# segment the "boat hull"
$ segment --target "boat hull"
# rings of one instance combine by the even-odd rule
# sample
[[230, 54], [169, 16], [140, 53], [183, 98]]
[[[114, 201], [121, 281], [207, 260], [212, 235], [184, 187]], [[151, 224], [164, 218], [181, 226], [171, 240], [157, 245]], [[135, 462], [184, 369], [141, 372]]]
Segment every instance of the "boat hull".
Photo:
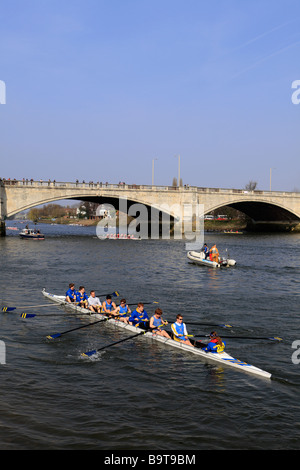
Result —
[[20, 238], [23, 239], [41, 240], [44, 240], [45, 239], [44, 235], [30, 235], [20, 234]]
[[[199, 356], [206, 361], [220, 364], [254, 375], [269, 379], [271, 378], [271, 374], [257, 367], [233, 357], [226, 352], [220, 353], [207, 353], [199, 348], [193, 347], [180, 342], [157, 335], [151, 332], [146, 332], [144, 336], [150, 339], [181, 350], [198, 355]], [[69, 308], [79, 315], [92, 315], [89, 310], [65, 301], [65, 296], [54, 295], [43, 290], [42, 292], [45, 297], [51, 301], [66, 306], [64, 307]], [[129, 325], [121, 321], [114, 319], [110, 319], [105, 323], [112, 326], [137, 333], [143, 331], [142, 329]], [[106, 318], [106, 316], [102, 314], [92, 314], [96, 318]]]

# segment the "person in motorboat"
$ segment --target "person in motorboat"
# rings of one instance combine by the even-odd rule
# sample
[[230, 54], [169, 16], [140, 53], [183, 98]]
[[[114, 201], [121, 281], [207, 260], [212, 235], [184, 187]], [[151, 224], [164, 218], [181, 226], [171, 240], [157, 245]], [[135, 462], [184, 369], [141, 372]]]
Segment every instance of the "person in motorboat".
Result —
[[163, 336], [169, 339], [171, 339], [170, 335], [164, 330], [160, 327], [162, 327], [168, 324], [168, 322], [163, 320], [162, 316], [163, 312], [160, 308], [157, 308], [154, 313], [154, 314], [150, 319], [150, 328], [152, 332], [158, 335]]
[[100, 300], [96, 295], [94, 290], [91, 290], [90, 292], [90, 296], [88, 299], [88, 307], [92, 312], [99, 313], [101, 312], [101, 304]]
[[87, 308], [88, 308], [88, 295], [86, 294], [84, 286], [80, 286], [78, 291], [76, 294], [76, 301], [80, 307]]
[[219, 252], [216, 246], [216, 244], [214, 244], [209, 251], [210, 253], [210, 258], [211, 260], [217, 262], [218, 264], [219, 260]]
[[129, 324], [143, 329], [148, 329], [149, 327], [149, 318], [147, 313], [144, 309], [144, 304], [141, 302], [139, 302], [136, 309], [132, 312], [130, 317], [129, 318]]
[[129, 314], [131, 314], [131, 310], [129, 306], [127, 305], [126, 301], [127, 300], [123, 298], [120, 302], [120, 305], [116, 307], [114, 314], [117, 315], [119, 320], [125, 323], [128, 323], [129, 318]]
[[206, 352], [216, 353], [220, 353], [224, 351], [225, 350], [226, 342], [221, 339], [218, 335], [216, 331], [212, 331], [210, 334], [210, 340], [209, 342], [203, 350]]
[[74, 283], [70, 283], [69, 286], [69, 288], [66, 293], [66, 302], [72, 303], [70, 302], [76, 302], [76, 292]]
[[105, 302], [104, 300], [102, 304], [103, 313], [109, 314], [110, 316], [115, 314], [116, 306], [116, 305], [112, 300], [112, 299], [111, 295], [108, 295], [107, 294]]
[[171, 325], [171, 329], [173, 334], [173, 340], [178, 341], [188, 345], [193, 346], [193, 345], [188, 338], [188, 335], [185, 323], [183, 323], [183, 318], [181, 314], [177, 314], [176, 318], [176, 322]]
[[209, 256], [209, 249], [206, 243], [205, 242], [201, 250], [204, 254], [206, 260]]

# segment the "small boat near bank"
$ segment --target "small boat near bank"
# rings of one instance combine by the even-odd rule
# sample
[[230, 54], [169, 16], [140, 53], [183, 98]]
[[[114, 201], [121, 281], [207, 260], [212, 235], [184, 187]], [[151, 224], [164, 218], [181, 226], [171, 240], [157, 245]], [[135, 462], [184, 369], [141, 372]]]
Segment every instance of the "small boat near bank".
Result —
[[243, 234], [244, 232], [237, 230], [224, 230], [223, 233], [228, 234]]
[[[206, 361], [233, 368], [250, 374], [268, 379], [272, 377], [271, 373], [233, 357], [225, 351], [221, 353], [212, 353], [203, 351], [200, 347], [193, 347], [165, 337], [157, 335], [147, 330], [142, 336], [151, 340], [160, 342], [168, 346], [173, 347], [200, 357]], [[69, 309], [73, 310], [75, 315], [86, 315], [90, 316], [91, 312], [87, 309], [83, 308], [71, 303], [66, 302], [65, 296], [52, 294], [43, 289], [42, 295], [52, 302], [59, 304]], [[118, 319], [111, 318], [106, 321], [106, 324], [113, 327], [136, 333], [142, 333], [145, 331], [140, 328], [124, 323]], [[98, 319], [104, 319], [108, 317], [100, 313], [96, 313], [92, 316]]]
[[42, 240], [46, 239], [45, 238], [44, 234], [40, 233], [40, 231], [27, 228], [24, 228], [23, 230], [19, 232], [19, 234], [20, 238], [25, 239]]
[[201, 265], [203, 265], [215, 268], [226, 267], [235, 266], [237, 262], [233, 259], [220, 257], [219, 262], [213, 261], [208, 258], [205, 258], [205, 256], [204, 252], [189, 251], [187, 254], [187, 258], [194, 264]]

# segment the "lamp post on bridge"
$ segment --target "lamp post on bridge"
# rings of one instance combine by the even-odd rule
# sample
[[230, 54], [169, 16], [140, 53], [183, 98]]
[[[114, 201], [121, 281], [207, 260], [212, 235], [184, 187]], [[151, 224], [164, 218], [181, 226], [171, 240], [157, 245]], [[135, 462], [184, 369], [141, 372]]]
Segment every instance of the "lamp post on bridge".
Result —
[[270, 191], [271, 193], [272, 179], [272, 169], [275, 170], [276, 168], [270, 168]]
[[155, 158], [152, 160], [152, 186], [154, 186], [154, 161], [159, 159]]
[[174, 157], [176, 158], [177, 156], [178, 160], [178, 187], [180, 187], [180, 155], [175, 155]]

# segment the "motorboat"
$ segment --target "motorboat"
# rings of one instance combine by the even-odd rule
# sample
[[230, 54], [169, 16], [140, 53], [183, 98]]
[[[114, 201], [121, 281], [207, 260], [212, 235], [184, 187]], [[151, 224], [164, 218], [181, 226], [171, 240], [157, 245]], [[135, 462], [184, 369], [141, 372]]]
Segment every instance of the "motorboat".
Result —
[[23, 239], [29, 239], [40, 240], [44, 240], [45, 238], [44, 234], [40, 233], [40, 231], [27, 228], [24, 228], [23, 230], [19, 232], [19, 236]]
[[188, 251], [187, 256], [187, 257], [193, 264], [204, 265], [215, 268], [226, 267], [235, 266], [237, 262], [233, 259], [221, 257], [219, 257], [219, 261], [217, 262], [205, 257], [205, 255], [203, 251], [199, 252], [195, 251]]

